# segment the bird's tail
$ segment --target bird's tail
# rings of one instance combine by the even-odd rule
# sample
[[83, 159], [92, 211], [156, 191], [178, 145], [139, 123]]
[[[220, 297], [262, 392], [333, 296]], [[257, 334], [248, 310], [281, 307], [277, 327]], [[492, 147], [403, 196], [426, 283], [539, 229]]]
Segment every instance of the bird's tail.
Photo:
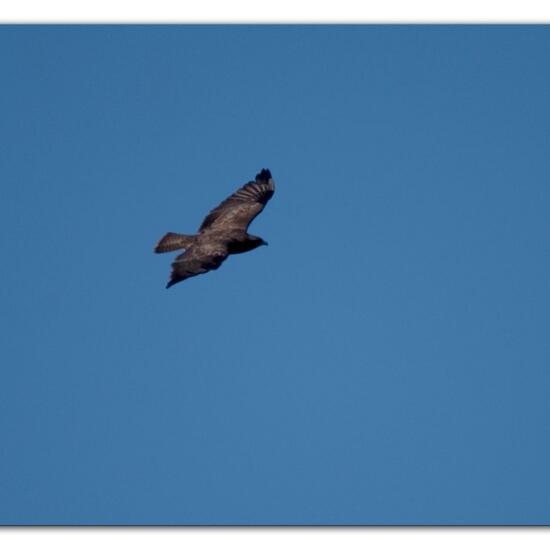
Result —
[[164, 235], [156, 245], [154, 251], [156, 253], [161, 253], [170, 252], [176, 250], [188, 248], [195, 242], [195, 236], [169, 232]]

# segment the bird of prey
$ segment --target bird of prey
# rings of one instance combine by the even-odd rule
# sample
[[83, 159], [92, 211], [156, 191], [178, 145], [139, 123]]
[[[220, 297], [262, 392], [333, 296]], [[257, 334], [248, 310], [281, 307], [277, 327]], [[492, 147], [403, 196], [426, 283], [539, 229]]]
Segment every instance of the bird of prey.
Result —
[[217, 269], [229, 255], [243, 253], [268, 243], [261, 238], [247, 233], [248, 226], [263, 209], [274, 193], [275, 185], [269, 170], [264, 169], [256, 176], [255, 181], [250, 181], [222, 202], [208, 214], [202, 223], [197, 234], [189, 235], [167, 232], [156, 245], [154, 252], [163, 253], [181, 249], [186, 249], [183, 253], [177, 256], [172, 264], [172, 272], [166, 288], [191, 277]]

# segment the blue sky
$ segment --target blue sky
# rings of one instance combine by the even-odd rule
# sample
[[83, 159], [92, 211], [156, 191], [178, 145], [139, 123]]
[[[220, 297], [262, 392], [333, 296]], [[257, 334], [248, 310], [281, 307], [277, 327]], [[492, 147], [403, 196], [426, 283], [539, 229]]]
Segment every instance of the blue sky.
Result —
[[[549, 315], [550, 27], [390, 26], [5, 27], [0, 27], [0, 223], [1, 269], [0, 524], [533, 524], [550, 522], [550, 372]], [[172, 255], [155, 256], [151, 249], [165, 231], [194, 232], [206, 213], [264, 167], [271, 169], [278, 188], [272, 200], [250, 229], [271, 245], [228, 260], [216, 271], [165, 290]]]

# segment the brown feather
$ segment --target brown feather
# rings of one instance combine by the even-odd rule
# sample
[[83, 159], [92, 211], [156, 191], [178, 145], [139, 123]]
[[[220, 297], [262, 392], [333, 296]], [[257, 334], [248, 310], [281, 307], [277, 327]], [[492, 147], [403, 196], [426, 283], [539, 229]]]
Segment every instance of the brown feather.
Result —
[[172, 265], [172, 270], [170, 278], [166, 288], [186, 279], [218, 268], [227, 257], [228, 253], [225, 245], [218, 245], [212, 246], [208, 244], [204, 244], [193, 247], [176, 257]]
[[268, 170], [262, 170], [262, 172], [256, 176], [256, 181], [247, 183], [233, 194], [226, 199], [210, 212], [199, 228], [199, 232], [203, 232], [205, 229], [216, 227], [216, 229], [227, 228], [237, 228], [246, 231], [248, 227], [253, 220], [263, 209], [274, 193], [275, 188], [273, 178]]
[[168, 232], [161, 238], [155, 247], [154, 252], [157, 253], [163, 253], [177, 250], [185, 248], [189, 248], [195, 241], [197, 237], [170, 232]]

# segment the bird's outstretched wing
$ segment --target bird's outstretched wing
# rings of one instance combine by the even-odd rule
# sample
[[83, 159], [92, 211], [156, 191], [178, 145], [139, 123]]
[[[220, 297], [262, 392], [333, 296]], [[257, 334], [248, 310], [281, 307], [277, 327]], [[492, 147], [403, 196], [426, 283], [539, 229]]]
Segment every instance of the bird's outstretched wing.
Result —
[[199, 245], [193, 246], [181, 254], [177, 256], [172, 264], [172, 270], [170, 279], [166, 287], [166, 289], [177, 283], [186, 279], [218, 268], [227, 257], [228, 253], [224, 243], [214, 243], [203, 246]]
[[199, 228], [199, 232], [212, 229], [220, 230], [227, 229], [240, 229], [245, 231], [254, 218], [261, 212], [274, 193], [275, 188], [274, 183], [269, 170], [263, 169], [256, 177], [255, 181], [246, 184], [212, 210], [204, 220]]

